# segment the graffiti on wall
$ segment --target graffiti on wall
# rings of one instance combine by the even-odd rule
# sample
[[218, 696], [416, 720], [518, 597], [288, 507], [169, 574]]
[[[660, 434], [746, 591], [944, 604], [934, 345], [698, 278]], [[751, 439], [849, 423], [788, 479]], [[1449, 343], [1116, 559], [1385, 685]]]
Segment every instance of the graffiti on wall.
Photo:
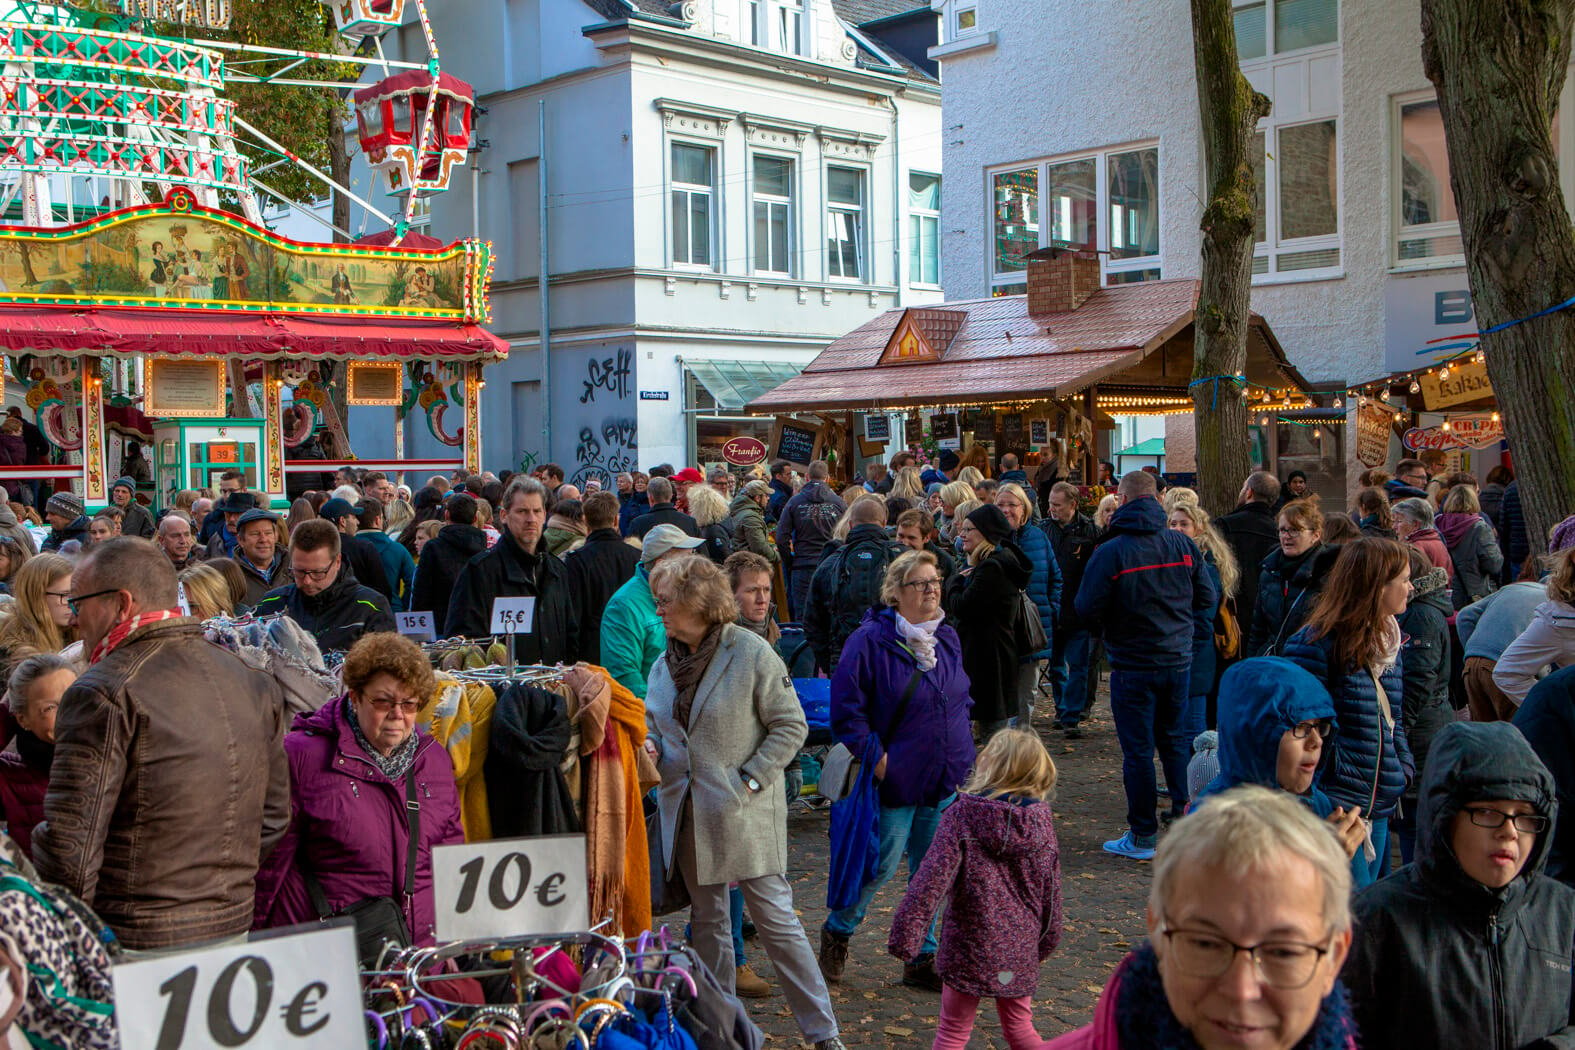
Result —
[[587, 425], [580, 427], [575, 454], [575, 469], [568, 481], [583, 489], [586, 480], [597, 478], [604, 489], [613, 490], [615, 474], [637, 469], [637, 422], [634, 418], [608, 416], [603, 419], [598, 427]]
[[619, 401], [629, 397], [632, 368], [632, 350], [619, 348], [614, 356], [599, 358], [593, 357], [588, 360], [586, 377], [583, 382], [583, 392], [579, 399], [581, 404], [594, 402], [599, 389]]

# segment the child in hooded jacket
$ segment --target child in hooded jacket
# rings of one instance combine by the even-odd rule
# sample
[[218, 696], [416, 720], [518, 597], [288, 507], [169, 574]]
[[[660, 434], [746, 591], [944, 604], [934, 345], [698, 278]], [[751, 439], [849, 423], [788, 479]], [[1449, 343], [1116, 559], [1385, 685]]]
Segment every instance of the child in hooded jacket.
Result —
[[979, 756], [974, 773], [953, 805], [944, 810], [933, 842], [894, 917], [887, 950], [899, 959], [913, 959], [943, 899], [947, 901], [935, 966], [943, 982], [941, 1013], [932, 1050], [964, 1050], [968, 1044], [980, 998], [993, 997], [1010, 1050], [1037, 1050], [1043, 1044], [1032, 1021], [1032, 995], [1036, 989], [1040, 965], [1057, 946], [1063, 928], [1058, 845], [1050, 805], [1057, 774], [1052, 760], [1037, 735], [1021, 729], [997, 732]]

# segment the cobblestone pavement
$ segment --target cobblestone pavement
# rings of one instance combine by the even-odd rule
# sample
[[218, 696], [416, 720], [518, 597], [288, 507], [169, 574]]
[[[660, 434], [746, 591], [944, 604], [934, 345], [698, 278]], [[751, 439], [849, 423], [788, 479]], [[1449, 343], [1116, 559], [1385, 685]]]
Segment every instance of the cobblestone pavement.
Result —
[[[1044, 700], [1035, 719], [1060, 771], [1055, 816], [1061, 852], [1065, 923], [1061, 944], [1044, 965], [1035, 999], [1035, 1023], [1045, 1039], [1087, 1023], [1107, 977], [1130, 947], [1144, 936], [1144, 915], [1151, 865], [1103, 853], [1102, 843], [1124, 831], [1125, 805], [1120, 774], [1120, 754], [1109, 715], [1107, 689], [1101, 689], [1100, 699], [1083, 739], [1070, 742], [1048, 728], [1054, 707]], [[831, 989], [843, 1036], [851, 1050], [882, 1048], [928, 1048], [933, 1038], [940, 996], [900, 985], [901, 963], [885, 952], [890, 917], [901, 898], [906, 868], [878, 894], [862, 929], [853, 937], [843, 981]], [[797, 906], [813, 947], [818, 950], [820, 928], [826, 914], [827, 813], [794, 810], [789, 819], [791, 871]], [[798, 1031], [779, 993], [750, 1004], [753, 1017], [770, 1035], [770, 1047], [798, 1047]], [[1005, 1045], [992, 1003], [982, 1004], [969, 1050], [1004, 1050]], [[751, 966], [774, 983], [772, 967], [757, 942], [746, 942]]]

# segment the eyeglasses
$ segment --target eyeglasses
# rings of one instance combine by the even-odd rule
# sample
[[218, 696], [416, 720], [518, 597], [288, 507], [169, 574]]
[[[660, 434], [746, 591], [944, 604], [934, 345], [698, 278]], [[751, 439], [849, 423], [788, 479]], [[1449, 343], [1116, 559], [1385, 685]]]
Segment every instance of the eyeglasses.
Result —
[[653, 597], [653, 601], [656, 608], [660, 610], [672, 607], [676, 603], [676, 599], [671, 597]]
[[336, 560], [327, 567], [322, 569], [302, 569], [292, 567], [292, 573], [299, 578], [303, 577], [316, 582], [324, 581], [335, 569]]
[[401, 701], [392, 699], [365, 697], [364, 699], [377, 713], [385, 715], [396, 709], [402, 714], [413, 716], [418, 713], [422, 705], [421, 701], [412, 699]]
[[55, 592], [45, 592], [62, 598], [73, 615], [79, 614], [81, 604], [91, 599], [117, 593], [120, 588], [112, 588], [73, 598], [68, 595], [60, 595]]
[[1277, 529], [1279, 535], [1284, 536], [1288, 536], [1303, 532], [1311, 532], [1316, 531], [1312, 529], [1292, 527], [1282, 527]]
[[1465, 807], [1472, 825], [1492, 829], [1500, 828], [1509, 820], [1513, 820], [1516, 830], [1521, 833], [1536, 834], [1544, 832], [1549, 824], [1549, 818], [1534, 814], [1510, 814], [1501, 810], [1484, 807]]
[[942, 581], [939, 579], [929, 579], [904, 582], [901, 586], [905, 588], [911, 588], [920, 590], [924, 593], [939, 593], [942, 587]]
[[1281, 990], [1297, 990], [1311, 981], [1323, 956], [1328, 953], [1329, 947], [1288, 940], [1272, 940], [1249, 946], [1237, 944], [1214, 933], [1162, 927], [1161, 932], [1168, 942], [1177, 969], [1185, 976], [1210, 980], [1220, 978], [1230, 970], [1238, 952], [1246, 952], [1252, 959], [1258, 976], [1265, 985]]
[[1334, 720], [1327, 718], [1298, 723], [1290, 730], [1293, 737], [1297, 739], [1304, 739], [1315, 732], [1322, 739], [1327, 739], [1332, 732]]

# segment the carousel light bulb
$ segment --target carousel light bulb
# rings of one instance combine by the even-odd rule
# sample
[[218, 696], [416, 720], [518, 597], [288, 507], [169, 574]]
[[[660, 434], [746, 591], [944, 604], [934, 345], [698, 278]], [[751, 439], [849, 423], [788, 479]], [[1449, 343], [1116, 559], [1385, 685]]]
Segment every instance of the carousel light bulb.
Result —
[[1420, 392], [1420, 386], [1419, 381], [1413, 378], [1409, 385], [1408, 389], [1410, 393], [1415, 394]]
[[1474, 357], [1474, 362], [1479, 365], [1485, 364], [1485, 354], [1479, 350]]
[[1387, 388], [1379, 392], [1379, 397], [1382, 402], [1389, 403], [1391, 396], [1389, 390]]
[[1343, 409], [1344, 405], [1343, 398], [1337, 397], [1333, 400], [1332, 407], [1335, 409]]
[[1440, 369], [1438, 374], [1440, 381], [1447, 381], [1450, 374], [1450, 370], [1447, 366]]
[[1366, 407], [1368, 403], [1368, 399], [1364, 396], [1360, 397], [1358, 401], [1359, 407]]

